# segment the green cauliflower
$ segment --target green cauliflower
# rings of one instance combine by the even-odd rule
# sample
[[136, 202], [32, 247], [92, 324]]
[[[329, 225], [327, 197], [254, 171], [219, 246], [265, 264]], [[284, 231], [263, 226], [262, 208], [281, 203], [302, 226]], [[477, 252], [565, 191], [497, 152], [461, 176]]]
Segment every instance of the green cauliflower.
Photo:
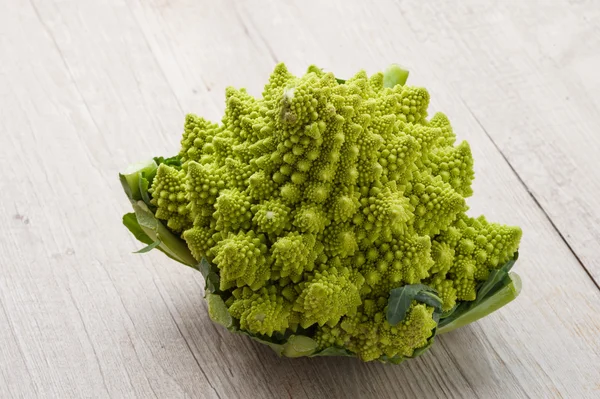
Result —
[[312, 65], [302, 77], [293, 76], [283, 64], [278, 64], [259, 99], [243, 90], [226, 89], [226, 111], [220, 125], [191, 114], [186, 117], [179, 155], [138, 164], [120, 177], [136, 213], [124, 216], [124, 221], [137, 238], [149, 245], [141, 251], [157, 248], [176, 260], [201, 270], [205, 277], [211, 317], [233, 331], [245, 333], [286, 356], [343, 355], [395, 363], [422, 354], [433, 342], [434, 336], [483, 317], [516, 297], [521, 286], [517, 275], [508, 272], [516, 259], [521, 229], [489, 222], [483, 217], [468, 217], [465, 198], [472, 196], [473, 160], [468, 142], [458, 143], [447, 116], [439, 112], [428, 120], [429, 94], [426, 89], [404, 85], [409, 72], [397, 66], [369, 77], [363, 70], [344, 82]]

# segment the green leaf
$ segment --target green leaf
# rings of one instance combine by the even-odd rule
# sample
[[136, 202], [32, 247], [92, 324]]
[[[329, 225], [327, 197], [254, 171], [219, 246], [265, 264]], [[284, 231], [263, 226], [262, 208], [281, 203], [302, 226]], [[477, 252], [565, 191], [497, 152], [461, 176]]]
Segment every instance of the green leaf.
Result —
[[[136, 253], [142, 253], [147, 252], [151, 249], [156, 248], [171, 258], [181, 263], [194, 267], [195, 266], [182, 262], [182, 258], [178, 256], [166, 246], [158, 236], [154, 229], [158, 229], [158, 226], [153, 224], [151, 219], [147, 219], [145, 214], [142, 219], [146, 226], [140, 225], [138, 217], [135, 213], [126, 213], [122, 219], [123, 223], [139, 242], [149, 245]], [[157, 246], [148, 249], [147, 248], [158, 242]], [[157, 220], [156, 223], [160, 223]], [[148, 225], [153, 227], [147, 227]]]
[[215, 272], [210, 272], [207, 277], [205, 281], [206, 286], [205, 288], [207, 292], [219, 292], [220, 290], [220, 279], [219, 275]]
[[409, 75], [409, 71], [403, 67], [397, 64], [393, 64], [388, 67], [384, 73], [383, 83], [384, 87], [388, 88], [392, 88], [397, 85], [404, 85], [407, 80]]
[[142, 162], [129, 166], [119, 177], [124, 190], [130, 201], [134, 210], [135, 223], [132, 214], [128, 214], [123, 217], [123, 223], [134, 235], [137, 239], [148, 245], [155, 245], [150, 248], [144, 248], [137, 252], [144, 253], [153, 248], [157, 248], [171, 258], [188, 266], [196, 268], [197, 262], [192, 255], [183, 239], [174, 233], [155, 217], [153, 212], [154, 208], [150, 203], [150, 197], [148, 193], [148, 189], [157, 171], [157, 163], [167, 163], [171, 165], [181, 165], [178, 156], [166, 159], [159, 157], [152, 160]]
[[119, 179], [125, 193], [129, 199], [129, 200], [133, 202], [137, 199], [134, 199], [134, 193], [127, 179], [124, 174], [119, 174]]
[[135, 237], [139, 241], [145, 244], [150, 245], [154, 242], [144, 231], [139, 224], [136, 217], [135, 213], [128, 213], [123, 215], [122, 222]]
[[516, 261], [518, 257], [518, 252], [515, 256], [501, 267], [490, 272], [490, 274], [484, 284], [478, 289], [477, 293], [477, 297], [474, 303], [478, 303], [480, 302], [496, 289], [501, 288], [501, 287], [496, 286], [504, 280], [512, 268]]
[[205, 298], [207, 302], [209, 315], [212, 320], [228, 329], [230, 329], [233, 325], [233, 319], [231, 315], [228, 310], [226, 305], [220, 296], [216, 294], [207, 294]]
[[407, 285], [399, 288], [391, 289], [388, 301], [388, 306], [386, 316], [387, 320], [390, 325], [395, 326], [404, 319], [412, 301], [419, 291], [419, 289], [413, 286]]
[[[235, 322], [228, 330], [231, 332], [248, 336], [253, 340], [265, 345], [269, 346], [278, 356], [282, 356], [282, 353], [284, 349], [285, 340], [278, 342], [272, 337], [262, 336], [258, 336], [244, 330], [238, 329]], [[233, 319], [234, 321], [237, 319]]]
[[336, 79], [337, 83], [340, 84], [344, 84], [346, 80], [341, 79], [337, 78]]
[[357, 357], [357, 355], [351, 352], [344, 348], [334, 347], [329, 347], [314, 353], [309, 357], [330, 356], [334, 356], [353, 357]]
[[251, 334], [246, 333], [241, 330], [238, 330], [248, 336], [252, 339], [262, 344], [269, 346], [278, 356], [282, 356], [283, 351], [284, 349], [284, 345], [280, 344], [260, 338]]
[[316, 341], [309, 337], [301, 335], [291, 335], [288, 340], [283, 346], [282, 354], [287, 357], [298, 357], [309, 356], [313, 354], [316, 350], [318, 345]]
[[142, 200], [149, 208], [150, 209], [154, 208], [154, 207], [151, 203], [151, 199], [148, 190], [150, 186], [150, 181], [146, 178], [145, 173], [142, 173], [139, 178], [138, 182], [139, 184], [140, 196]]
[[413, 284], [392, 289], [389, 296], [386, 317], [389, 324], [395, 326], [404, 319], [409, 308], [413, 300], [417, 299], [419, 295], [419, 301], [438, 309], [441, 313], [441, 301], [432, 288], [422, 284]]
[[420, 302], [432, 307], [433, 307], [441, 313], [441, 307], [442, 301], [436, 293], [428, 291], [421, 291], [413, 298], [418, 302]]
[[[193, 257], [186, 244], [182, 239], [173, 233], [157, 219], [156, 219], [151, 211], [142, 200], [132, 203], [135, 213], [137, 225], [132, 225], [131, 221], [131, 217], [126, 215], [124, 218], [124, 223], [133, 234], [141, 241], [149, 245], [157, 241], [161, 241], [156, 248], [171, 258], [185, 265], [195, 268], [197, 267], [197, 262]], [[139, 238], [139, 229], [145, 234], [145, 241]], [[132, 227], [136, 230], [132, 232]]]
[[[442, 301], [435, 290], [427, 285], [419, 284], [415, 284], [396, 288], [391, 290], [389, 299], [386, 317], [389, 324], [393, 326], [402, 321], [406, 316], [406, 314], [411, 305], [413, 300], [424, 304], [433, 307], [434, 311], [432, 316], [434, 321], [438, 324], [442, 313]], [[411, 356], [404, 357], [398, 356], [391, 358], [383, 356], [378, 360], [385, 363], [399, 364], [407, 358], [413, 358], [421, 355], [427, 351], [434, 343], [434, 339], [437, 333], [437, 327], [432, 330], [432, 334], [425, 346], [416, 349]]]
[[206, 279], [208, 275], [211, 271], [212, 266], [210, 264], [205, 258], [202, 258], [197, 268], [201, 273], [205, 279]]
[[123, 172], [119, 174], [119, 177], [124, 190], [130, 201], [137, 201], [142, 199], [139, 180], [143, 174], [150, 175], [156, 172], [157, 164], [154, 160], [148, 160], [140, 162], [128, 166]]
[[157, 240], [155, 241], [143, 248], [139, 250], [134, 252], [135, 253], [144, 253], [148, 252], [157, 247], [161, 244], [161, 240]]
[[[149, 236], [155, 240], [157, 239], [161, 241], [159, 248], [169, 256], [188, 266], [196, 268], [197, 262], [191, 253], [184, 240], [174, 234], [155, 217], [143, 201], [139, 201], [133, 205], [136, 216], [140, 225]], [[152, 237], [151, 233], [154, 233], [155, 237]]]
[[134, 211], [139, 224], [143, 228], [149, 229], [156, 234], [160, 223], [143, 201], [138, 201], [133, 204]]
[[205, 292], [210, 293], [214, 293], [219, 292], [220, 282], [220, 278], [218, 274], [218, 270], [215, 266], [211, 264], [203, 257], [201, 261], [197, 267], [203, 276], [205, 281]]
[[519, 276], [515, 273], [508, 273], [518, 258], [518, 252], [516, 252], [512, 259], [499, 268], [491, 272], [488, 278], [477, 290], [477, 295], [474, 301], [460, 303], [454, 310], [444, 314], [438, 326], [438, 333], [445, 333], [466, 325], [478, 320], [490, 314], [513, 300], [519, 295], [521, 288], [521, 281]]
[[454, 307], [449, 310], [442, 313], [441, 318], [442, 319], [444, 319], [450, 317], [456, 310], [459, 307], [460, 303], [457, 303]]
[[161, 156], [159, 157], [154, 157], [154, 162], [156, 162], [157, 166], [163, 163], [169, 166], [173, 167], [179, 170], [182, 166], [180, 157], [177, 155], [167, 158], [165, 158]]
[[397, 365], [403, 362], [406, 358], [401, 356], [397, 356], [391, 357], [391, 358], [385, 355], [383, 355], [377, 360], [380, 362], [386, 364], [393, 364]]

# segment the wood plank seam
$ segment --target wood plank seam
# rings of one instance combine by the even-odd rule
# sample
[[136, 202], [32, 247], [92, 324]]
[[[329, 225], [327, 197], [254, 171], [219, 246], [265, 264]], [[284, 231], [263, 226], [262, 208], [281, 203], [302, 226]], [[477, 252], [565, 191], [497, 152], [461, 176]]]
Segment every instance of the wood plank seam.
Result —
[[[50, 40], [35, 34], [38, 22], [26, 9], [25, 18], [10, 4], [0, 27], [0, 55], [8, 61], [0, 67], [0, 101], [12, 97], [3, 87], [14, 88], [15, 99], [0, 106], [0, 136], [15, 134], [12, 142], [0, 149], [0, 163], [22, 180], [31, 175], [30, 184], [2, 180], [0, 218], [8, 224], [0, 237], [5, 262], [0, 262], [0, 302], [7, 326], [0, 328], [0, 341], [9, 343], [0, 353], [0, 397], [75, 396], [103, 395], [102, 380], [114, 397], [213, 396], [214, 386], [222, 397], [389, 397], [402, 396], [449, 397], [594, 397], [600, 385], [596, 385], [597, 330], [598, 294], [578, 267], [589, 267], [591, 260], [568, 226], [563, 223], [529, 175], [532, 168], [500, 140], [494, 125], [472, 101], [462, 119], [472, 131], [473, 144], [497, 164], [483, 161], [484, 168], [498, 168], [502, 187], [491, 192], [505, 196], [498, 213], [519, 214], [525, 229], [546, 235], [537, 239], [533, 233], [524, 237], [531, 256], [523, 257], [523, 275], [530, 279], [519, 301], [488, 319], [462, 331], [442, 336], [430, 354], [397, 368], [333, 359], [279, 359], [266, 348], [211, 323], [203, 300], [201, 276], [166, 269], [156, 253], [142, 259], [127, 256], [134, 241], [124, 243], [116, 216], [121, 197], [112, 176], [117, 158], [135, 157], [141, 149], [118, 149], [127, 141], [115, 138], [127, 121], [105, 116], [108, 104], [129, 97], [126, 88], [92, 90], [89, 85], [126, 75], [128, 67], [140, 72], [138, 87], [166, 81], [163, 94], [170, 98], [161, 103], [143, 103], [156, 93], [147, 91], [138, 95], [139, 107], [123, 101], [123, 118], [153, 114], [172, 121], [182, 109], [194, 109], [200, 96], [188, 95], [205, 84], [204, 107], [215, 97], [210, 88], [232, 79], [231, 70], [210, 74], [211, 64], [197, 55], [198, 39], [202, 34], [214, 42], [207, 53], [234, 63], [233, 72], [238, 72], [245, 54], [231, 54], [219, 47], [250, 48], [253, 54], [245, 62], [255, 65], [269, 63], [268, 50], [295, 65], [319, 56], [319, 43], [330, 35], [342, 49], [345, 41], [354, 41], [364, 63], [371, 57], [382, 63], [391, 50], [414, 52], [411, 45], [435, 42], [437, 34], [422, 27], [399, 28], [388, 10], [372, 12], [345, 2], [328, 27], [318, 23], [320, 13], [306, 11], [311, 5], [286, 10], [287, 4], [264, 1], [264, 8], [238, 6], [248, 31], [223, 37], [239, 24], [227, 4], [213, 19], [221, 25], [206, 29], [199, 20], [187, 31], [181, 17], [202, 11], [202, 4], [187, 3], [183, 9], [178, 4], [115, 2], [115, 26], [95, 22], [101, 19], [92, 3], [36, 3], [46, 34], [55, 34], [55, 51]], [[97, 168], [95, 188], [114, 196], [107, 201], [85, 201], [85, 197], [66, 198], [66, 182], [81, 184], [83, 180], [54, 158], [65, 157], [56, 140], [76, 152], [73, 163], [90, 172]], [[113, 234], [112, 244], [122, 240], [118, 248], [104, 249], [77, 234], [86, 231], [75, 217], [66, 218], [67, 207], [87, 219], [88, 229]], [[351, 18], [374, 22], [376, 38], [383, 33], [401, 39], [401, 46], [370, 45], [369, 31], [345, 24]], [[161, 123], [136, 133], [143, 142], [157, 140], [171, 123]], [[75, 262], [53, 257], [57, 246], [69, 244], [83, 253]], [[107, 64], [129, 49], [145, 60], [145, 66], [126, 58], [121, 68]], [[11, 201], [17, 209], [14, 219], [28, 226], [35, 235], [23, 235], [8, 214]], [[44, 264], [55, 270], [55, 285], [38, 280]], [[158, 285], [149, 295], [138, 299], [138, 284], [143, 281]], [[266, 71], [256, 68], [237, 75], [254, 83]], [[315, 35], [289, 50], [300, 28]], [[334, 58], [328, 59], [330, 67], [342, 68], [357, 59]], [[11, 154], [34, 152], [11, 170]], [[31, 302], [44, 299], [46, 314], [31, 313]], [[108, 279], [94, 280], [94, 259]], [[553, 280], [535, 279], [550, 267]], [[28, 40], [30, 50], [16, 39], [31, 37], [45, 40]], [[404, 9], [408, 21], [415, 21], [410, 5]], [[445, 103], [459, 107], [461, 98], [455, 97]], [[123, 6], [129, 6], [137, 26], [132, 22]], [[102, 220], [92, 217], [101, 212], [112, 215]], [[91, 48], [106, 57], [91, 58]], [[526, 203], [513, 206], [511, 195]], [[53, 202], [65, 194], [64, 207]], [[455, 6], [441, 17], [451, 19]], [[106, 337], [94, 330], [99, 327], [106, 328]], [[553, 220], [537, 200], [536, 195], [553, 216]], [[158, 9], [159, 21], [148, 15]], [[542, 18], [526, 21], [541, 25]], [[168, 113], [159, 108], [170, 102]], [[501, 164], [504, 158], [513, 174]], [[27, 256], [14, 256], [18, 253], [34, 252]], [[195, 361], [205, 368], [196, 371]], [[547, 248], [535, 254], [535, 247]], [[64, 314], [65, 303], [72, 310]], [[536, 343], [529, 337], [536, 332]]]
[[600, 285], [589, 269], [583, 262], [579, 256], [575, 251], [569, 242], [536, 197], [527, 185], [513, 166], [510, 161], [494, 140], [485, 127], [466, 102], [463, 98], [459, 96], [462, 102], [487, 137], [505, 161], [514, 175], [525, 189], [536, 205], [541, 211], [549, 222], [555, 231], [579, 264], [596, 287], [600, 292]]
[[156, 290], [163, 301], [173, 322], [182, 338], [186, 346], [190, 352], [198, 367], [208, 383], [211, 388], [219, 399], [221, 399], [221, 396], [212, 383], [210, 379], [204, 370], [195, 352], [192, 348], [187, 338], [183, 333], [170, 308], [161, 291], [153, 280]]
[[[34, 12], [45, 32], [51, 40], [62, 61], [64, 68], [68, 75], [70, 81], [76, 90], [96, 130], [100, 134], [101, 130], [96, 121], [94, 115], [80, 89], [68, 63], [62, 51], [53, 34], [40, 14], [35, 2], [30, 0], [31, 7], [33, 8]], [[160, 290], [157, 287], [157, 291], [165, 303], [173, 322], [196, 363], [199, 369], [214, 392], [220, 398], [219, 392], [215, 388], [203, 369], [195, 353], [190, 346], [188, 340], [183, 333], [179, 324], [174, 317]], [[98, 357], [93, 341], [89, 336], [88, 329], [79, 309], [72, 296], [69, 291], [75, 307], [79, 313], [84, 330], [88, 337], [89, 342], [97, 361], [98, 366], [106, 392], [109, 392], [106, 382], [104, 371]], [[132, 16], [132, 19], [136, 21], [138, 28], [141, 32], [148, 50], [152, 55], [155, 62], [161, 72], [163, 78], [168, 82], [167, 77], [162, 67], [158, 61], [152, 47], [149, 44], [145, 32], [140, 28], [138, 20]], [[172, 86], [168, 85], [174, 97], [178, 107], [184, 113], [178, 98], [174, 92]], [[100, 174], [105, 178], [104, 174]], [[130, 12], [132, 10], [128, 7]], [[134, 346], [132, 341], [132, 348]], [[152, 389], [150, 382], [149, 385]]]

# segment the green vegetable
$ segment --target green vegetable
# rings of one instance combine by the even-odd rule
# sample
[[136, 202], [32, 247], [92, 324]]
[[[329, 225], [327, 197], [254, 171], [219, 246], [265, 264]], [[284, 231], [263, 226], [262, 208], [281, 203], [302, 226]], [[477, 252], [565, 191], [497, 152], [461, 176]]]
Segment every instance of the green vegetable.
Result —
[[216, 323], [271, 347], [280, 356], [349, 356], [395, 364], [420, 355], [433, 345], [435, 336], [478, 320], [513, 300], [521, 290], [519, 277], [509, 271], [516, 260], [522, 230], [467, 216], [466, 198], [472, 195], [473, 161], [468, 142], [455, 143], [456, 137], [446, 116], [440, 112], [428, 119], [429, 92], [422, 88], [405, 85], [409, 72], [396, 65], [369, 77], [362, 71], [346, 81], [311, 65], [304, 77], [295, 77], [280, 63], [273, 73], [259, 100], [243, 90], [226, 89], [226, 112], [220, 125], [191, 114], [186, 117], [179, 155], [158, 158], [129, 167], [119, 178], [135, 212], [123, 216], [123, 224], [145, 245], [139, 253], [155, 249], [203, 274], [209, 315]]
[[421, 284], [416, 284], [412, 285], [405, 285], [391, 290], [388, 302], [386, 318], [388, 323], [393, 327], [397, 325], [400, 321], [404, 320], [407, 312], [413, 300], [423, 303], [432, 307], [437, 315], [434, 315], [434, 320], [439, 318], [442, 311], [442, 302], [431, 287]]

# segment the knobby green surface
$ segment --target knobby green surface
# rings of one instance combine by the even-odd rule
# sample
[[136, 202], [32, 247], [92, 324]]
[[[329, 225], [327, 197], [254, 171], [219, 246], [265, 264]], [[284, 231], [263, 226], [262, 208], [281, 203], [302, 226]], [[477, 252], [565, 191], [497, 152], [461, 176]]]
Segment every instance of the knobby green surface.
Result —
[[395, 288], [390, 291], [390, 296], [388, 302], [388, 306], [386, 314], [389, 325], [395, 326], [404, 319], [408, 310], [411, 305], [413, 300], [426, 304], [435, 308], [435, 314], [440, 315], [442, 310], [442, 303], [435, 290], [427, 285], [419, 284], [413, 284]]
[[[272, 348], [278, 355], [289, 357], [318, 356], [342, 356], [361, 357], [347, 349], [334, 346], [323, 348], [312, 336], [314, 329], [295, 328], [284, 333], [278, 332], [269, 336], [248, 331], [240, 326], [240, 320], [232, 316], [229, 309], [233, 294], [223, 284], [219, 268], [203, 257], [200, 262], [192, 254], [187, 244], [181, 237], [181, 220], [174, 218], [167, 225], [160, 214], [160, 202], [152, 198], [152, 182], [166, 164], [172, 174], [183, 173], [179, 155], [168, 158], [159, 157], [133, 165], [120, 175], [122, 186], [133, 207], [134, 212], [123, 215], [123, 223], [137, 239], [146, 245], [136, 253], [146, 253], [156, 248], [174, 260], [201, 271], [205, 280], [205, 297], [208, 304], [209, 315], [213, 321], [233, 332], [244, 334], [255, 340]], [[491, 270], [487, 279], [477, 285], [473, 300], [460, 300], [449, 310], [443, 293], [436, 289], [444, 286], [439, 281], [435, 287], [425, 284], [407, 284], [390, 290], [385, 309], [385, 316], [389, 326], [394, 327], [405, 320], [412, 305], [421, 304], [433, 309], [431, 317], [435, 323], [430, 336], [410, 354], [392, 356], [382, 355], [376, 360], [386, 363], [397, 364], [408, 358], [419, 356], [428, 350], [433, 344], [437, 334], [448, 332], [480, 319], [516, 298], [520, 290], [520, 278], [509, 271], [518, 257], [516, 252], [514, 258], [496, 269]], [[382, 76], [382, 85], [386, 88], [405, 85], [409, 72], [398, 65], [391, 65]], [[446, 244], [440, 244], [435, 249], [440, 265], [448, 258], [449, 248]], [[468, 240], [464, 247], [466, 251], [473, 251], [474, 243]], [[447, 126], [445, 117], [430, 122]], [[175, 197], [171, 193], [170, 206], [174, 206]], [[470, 195], [469, 189], [462, 187], [464, 194]], [[448, 242], [452, 242], [452, 236], [449, 232]], [[340, 85], [346, 80], [336, 79]]]
[[[344, 348], [330, 347], [317, 351], [317, 343], [310, 336], [294, 335], [280, 339], [252, 334], [241, 330], [229, 313], [224, 298], [220, 297], [218, 268], [203, 258], [198, 264], [191, 256], [185, 242], [168, 230], [161, 221], [155, 218], [143, 201], [136, 201], [132, 198], [130, 190], [124, 184], [124, 191], [130, 199], [136, 212], [123, 215], [123, 223], [138, 240], [148, 245], [135, 253], [144, 253], [156, 248], [171, 258], [185, 265], [199, 269], [205, 280], [205, 295], [211, 319], [232, 332], [247, 335], [252, 339], [268, 346], [280, 356], [293, 357], [343, 356], [349, 358], [358, 356]], [[389, 324], [395, 325], [402, 321], [413, 301], [419, 302], [434, 307], [434, 319], [439, 320], [438, 326], [425, 346], [416, 350], [410, 358], [419, 356], [427, 351], [434, 343], [436, 335], [445, 333], [474, 322], [500, 308], [516, 298], [521, 290], [521, 283], [518, 274], [510, 272], [518, 257], [518, 253], [504, 265], [491, 273], [488, 279], [478, 287], [476, 300], [471, 302], [462, 302], [449, 312], [441, 313], [441, 301], [434, 289], [424, 284], [405, 285], [391, 290], [386, 314]], [[388, 358], [384, 356], [378, 360], [384, 363], [399, 364], [407, 357]], [[137, 186], [142, 179], [130, 179], [125, 180]], [[138, 192], [139, 198], [149, 193], [142, 191]], [[166, 236], [167, 240], [163, 241], [159, 238]]]

